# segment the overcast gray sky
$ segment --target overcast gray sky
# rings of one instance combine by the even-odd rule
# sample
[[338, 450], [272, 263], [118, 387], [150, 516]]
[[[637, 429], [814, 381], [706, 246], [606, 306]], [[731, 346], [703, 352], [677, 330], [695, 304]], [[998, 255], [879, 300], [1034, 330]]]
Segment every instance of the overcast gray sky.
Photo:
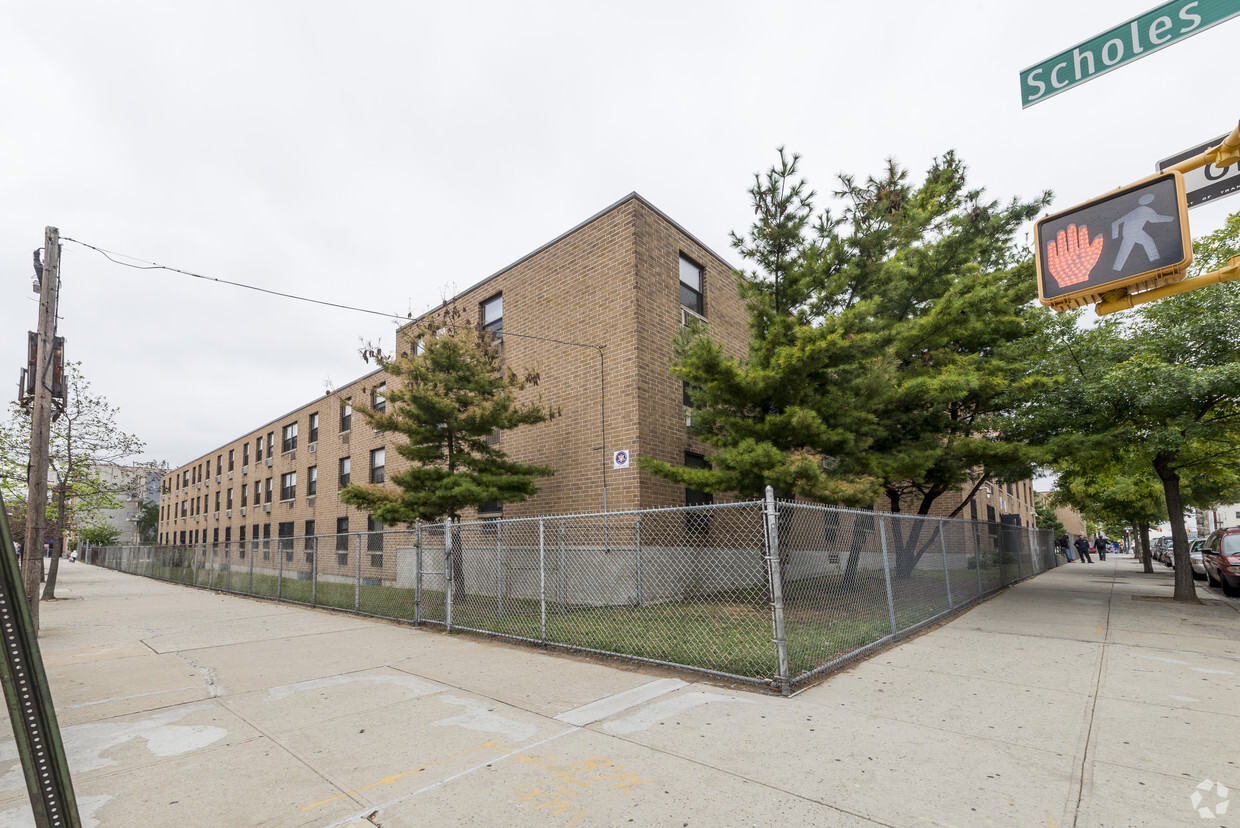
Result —
[[[1144, 2], [764, 2], [496, 3], [24, 2], [0, 12], [3, 186], [0, 207], [0, 386], [13, 395], [38, 304], [30, 289], [31, 255], [50, 224], [68, 238], [196, 273], [388, 312], [417, 314], [495, 272], [635, 189], [733, 264], [727, 232], [747, 230], [753, 216], [746, 189], [782, 145], [803, 155], [803, 170], [826, 207], [836, 173], [875, 174], [889, 155], [920, 176], [934, 156], [954, 147], [971, 167], [971, 181], [1001, 200], [1053, 190], [1059, 210], [1151, 173], [1157, 160], [1228, 131], [1240, 116], [1232, 79], [1240, 19], [1227, 22], [1022, 112], [1019, 71], [1151, 8]], [[356, 355], [360, 337], [392, 345], [394, 325], [382, 318], [299, 303], [166, 272], [124, 268], [81, 246], [64, 244], [60, 330], [95, 389], [121, 408], [120, 424], [147, 442], [146, 458], [182, 464], [368, 370]], [[1192, 210], [1194, 236], [1218, 228], [1239, 197]]]

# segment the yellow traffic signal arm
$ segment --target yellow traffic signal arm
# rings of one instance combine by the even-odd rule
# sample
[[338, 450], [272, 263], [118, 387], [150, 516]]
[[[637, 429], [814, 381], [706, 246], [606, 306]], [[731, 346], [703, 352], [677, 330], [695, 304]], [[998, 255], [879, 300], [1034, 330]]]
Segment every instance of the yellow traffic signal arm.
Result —
[[1104, 301], [1095, 306], [1095, 313], [1100, 316], [1131, 308], [1137, 305], [1216, 284], [1240, 279], [1240, 255], [1229, 259], [1228, 265], [1220, 269], [1201, 276], [1181, 281], [1132, 295], [1121, 289], [1103, 294]]
[[1184, 173], [1211, 164], [1223, 168], [1240, 161], [1240, 123], [1231, 134], [1224, 139], [1218, 146], [1212, 147], [1200, 154], [1184, 160], [1166, 170], [1174, 170]]

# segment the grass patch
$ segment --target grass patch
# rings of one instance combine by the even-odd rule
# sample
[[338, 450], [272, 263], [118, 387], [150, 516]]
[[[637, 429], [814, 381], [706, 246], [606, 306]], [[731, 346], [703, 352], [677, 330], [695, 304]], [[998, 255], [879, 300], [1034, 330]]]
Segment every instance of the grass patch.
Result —
[[[777, 676], [778, 664], [770, 603], [765, 585], [645, 606], [562, 608], [554, 599], [546, 602], [545, 634], [539, 600], [471, 594], [453, 604], [453, 625], [493, 633], [632, 656], [752, 678]], [[848, 589], [840, 576], [809, 578], [787, 583], [784, 590], [785, 628], [791, 675], [795, 677], [887, 637], [893, 632], [887, 581], [881, 573], [860, 572]], [[166, 580], [314, 606], [353, 610], [402, 621], [416, 620], [415, 590], [405, 587], [304, 580], [251, 571], [247, 565], [228, 571], [210, 571], [182, 565], [158, 567], [146, 574]], [[980, 570], [915, 570], [910, 578], [891, 580], [897, 630], [903, 630], [948, 611], [947, 586], [951, 582], [955, 607], [1001, 584], [999, 567], [995, 566]], [[441, 591], [422, 590], [422, 620], [446, 622], [445, 596]]]

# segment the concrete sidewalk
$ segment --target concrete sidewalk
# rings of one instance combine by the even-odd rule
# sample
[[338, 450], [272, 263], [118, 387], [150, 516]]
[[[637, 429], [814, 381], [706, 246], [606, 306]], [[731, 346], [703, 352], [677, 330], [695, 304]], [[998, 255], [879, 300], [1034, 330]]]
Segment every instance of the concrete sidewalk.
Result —
[[[1235, 825], [1195, 810], [1225, 803], [1214, 782], [1240, 790], [1236, 703], [1240, 696], [1240, 612], [1222, 601], [1187, 607], [1171, 603], [1171, 571], [1144, 575], [1131, 557], [1111, 557], [1104, 563], [1065, 565], [1008, 590], [941, 627], [895, 647], [789, 699], [529, 648], [176, 586], [78, 564], [61, 565], [58, 601], [43, 604], [41, 642], [85, 825], [249, 826], [580, 825], [1048, 826]], [[0, 826], [32, 824], [10, 730], [0, 731]]]

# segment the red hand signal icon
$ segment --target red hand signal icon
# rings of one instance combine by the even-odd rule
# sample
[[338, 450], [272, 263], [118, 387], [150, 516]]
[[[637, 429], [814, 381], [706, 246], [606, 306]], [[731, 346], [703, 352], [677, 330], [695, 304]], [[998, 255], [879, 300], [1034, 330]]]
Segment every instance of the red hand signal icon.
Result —
[[1047, 266], [1058, 285], [1064, 287], [1086, 281], [1101, 255], [1104, 244], [1101, 234], [1091, 243], [1086, 225], [1082, 224], [1079, 228], [1074, 224], [1068, 226], [1067, 230], [1058, 232], [1056, 240], [1047, 244]]

